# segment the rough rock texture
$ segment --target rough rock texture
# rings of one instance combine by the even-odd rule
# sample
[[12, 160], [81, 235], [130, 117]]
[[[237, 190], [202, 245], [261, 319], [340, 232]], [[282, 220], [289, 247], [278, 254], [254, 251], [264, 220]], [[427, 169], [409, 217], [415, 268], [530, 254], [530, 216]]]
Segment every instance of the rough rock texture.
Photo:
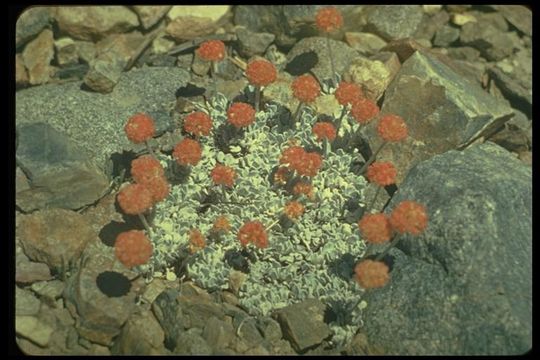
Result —
[[46, 123], [21, 124], [17, 128], [17, 135], [18, 145], [16, 153], [16, 160], [30, 180], [31, 188], [18, 192], [16, 201], [18, 206], [25, 211], [29, 211], [42, 208], [47, 206], [68, 209], [77, 209], [94, 202], [102, 196], [108, 187], [109, 181], [106, 175], [93, 163], [88, 155], [75, 143]]
[[140, 278], [132, 282], [130, 290], [126, 295], [118, 297], [110, 297], [102, 292], [98, 287], [97, 282], [98, 275], [105, 271], [119, 272], [129, 279], [133, 279], [137, 274], [127, 269], [115, 259], [114, 253], [106, 246], [96, 241], [86, 249], [82, 263], [82, 268], [78, 269], [76, 274], [68, 279], [64, 293], [64, 297], [72, 314], [77, 316], [76, 323], [76, 328], [80, 336], [95, 343], [107, 346], [112, 345], [112, 340], [121, 333], [121, 328], [134, 310], [136, 305], [135, 298], [142, 288], [144, 280]]
[[416, 237], [407, 236], [389, 253], [393, 258], [392, 280], [386, 287], [365, 293], [364, 298], [368, 304], [363, 316], [364, 328], [370, 344], [382, 347], [387, 354], [412, 355], [497, 355], [522, 354], [532, 347], [532, 188], [531, 169], [497, 145], [487, 143], [474, 145], [463, 151], [450, 151], [421, 163], [412, 170], [389, 205], [388, 213], [402, 200], [412, 199], [426, 205], [430, 222], [424, 234]]
[[[320, 82], [324, 80], [331, 79], [331, 64], [328, 51], [327, 41], [325, 37], [308, 37], [297, 42], [287, 55], [287, 60], [289, 65], [297, 56], [311, 51], [315, 53], [318, 59], [318, 61], [312, 69], [313, 74], [317, 77]], [[341, 74], [348, 66], [353, 59], [357, 56], [357, 52], [342, 42], [340, 41], [330, 40], [330, 47], [333, 55], [333, 59], [336, 73]]]
[[[399, 184], [408, 171], [415, 163], [454, 148], [462, 148], [481, 136], [488, 136], [512, 116], [512, 110], [492, 97], [479, 87], [462, 78], [445, 65], [428, 54], [417, 51], [403, 64], [399, 72], [386, 91], [384, 104], [381, 110], [382, 114], [394, 113], [402, 117], [406, 122], [408, 129], [408, 137], [400, 143], [391, 143], [383, 148], [377, 159], [385, 161], [392, 161], [398, 169], [397, 184]], [[371, 122], [365, 128], [364, 133], [373, 151], [378, 148], [382, 141], [376, 131], [377, 122]]]
[[144, 29], [149, 29], [161, 20], [166, 13], [170, 10], [171, 6], [132, 6], [132, 8], [137, 14], [142, 25]]
[[112, 353], [122, 355], [163, 355], [165, 351], [164, 344], [164, 333], [162, 329], [151, 311], [146, 310], [132, 315], [128, 320], [122, 329], [121, 333], [116, 340], [112, 348]]
[[495, 5], [496, 9], [500, 12], [508, 22], [514, 26], [523, 33], [528, 36], [532, 36], [532, 13], [530, 9], [525, 6], [521, 5]]
[[[148, 112], [156, 122], [156, 131], [158, 136], [171, 126], [170, 110], [174, 106], [176, 89], [185, 85], [189, 78], [189, 73], [183, 69], [173, 68], [151, 68], [135, 69], [123, 74], [113, 91], [106, 95], [80, 90], [81, 82], [76, 82], [59, 85], [46, 85], [18, 91], [16, 95], [16, 124], [44, 121], [68, 136], [89, 154], [102, 169], [106, 169], [106, 161], [114, 152], [122, 152], [122, 149], [132, 147], [125, 135], [123, 128], [128, 118], [138, 112]], [[145, 146], [138, 145], [134, 148], [141, 149]]]
[[492, 67], [487, 70], [488, 73], [502, 93], [510, 102], [512, 106], [524, 112], [530, 117], [532, 117], [532, 87], [528, 88], [526, 83], [513, 78], [496, 67]]
[[327, 324], [323, 322], [325, 305], [318, 300], [314, 299], [308, 299], [299, 303], [291, 305], [277, 311], [276, 314], [277, 320], [280, 324], [285, 338], [290, 341], [295, 350], [302, 352], [321, 343], [325, 339], [331, 335], [331, 331]]
[[345, 35], [345, 42], [354, 49], [358, 51], [362, 55], [367, 56], [372, 55], [376, 53], [388, 43], [377, 35], [365, 32], [346, 32]]
[[67, 210], [53, 208], [32, 213], [23, 217], [17, 230], [20, 241], [26, 255], [33, 260], [46, 263], [52, 268], [59, 268], [63, 265], [67, 266], [71, 262], [77, 260], [89, 242], [95, 240], [97, 234], [94, 232], [81, 215], [75, 212]]
[[24, 62], [24, 61], [21, 54], [17, 54], [15, 60], [15, 66], [16, 64], [15, 73], [16, 87], [20, 87], [28, 85], [29, 82], [28, 73], [25, 67]]
[[54, 42], [56, 53], [56, 61], [59, 66], [64, 66], [78, 63], [78, 56], [76, 43], [73, 39], [66, 37], [62, 38], [58, 39]]
[[[240, 5], [235, 7], [234, 12], [234, 21], [235, 25], [243, 26], [254, 32], [264, 32], [273, 33], [276, 37], [275, 41], [279, 46], [290, 47], [294, 45], [300, 38], [310, 37], [320, 34], [314, 25], [313, 27], [317, 11], [326, 5]], [[361, 26], [360, 21], [362, 6], [350, 5], [335, 5], [342, 13], [344, 17], [344, 29], [350, 31], [359, 31]]]
[[262, 55], [274, 40], [276, 35], [269, 33], [259, 33], [253, 32], [244, 28], [240, 28], [236, 31], [238, 42], [238, 49], [241, 55], [247, 58], [249, 58], [255, 55]]
[[230, 5], [210, 6], [197, 6], [190, 5], [186, 6], [173, 6], [166, 15], [170, 21], [166, 29], [167, 34], [178, 41], [185, 40], [189, 40], [212, 34], [218, 29], [222, 20], [230, 11]]
[[[380, 56], [377, 56], [381, 59], [375, 58], [370, 59], [362, 57], [356, 57], [351, 63], [343, 76], [344, 80], [353, 82], [361, 86], [365, 94], [368, 98], [376, 101], [381, 98], [385, 90], [399, 70], [400, 66], [399, 59], [395, 53], [386, 53], [389, 55], [385, 59]], [[381, 55], [382, 53], [377, 54]]]
[[33, 40], [28, 44], [26, 46], [22, 54], [24, 64], [28, 72], [29, 82], [30, 84], [35, 85], [45, 83], [48, 81], [54, 69], [49, 65], [54, 56], [54, 46], [53, 33], [50, 29], [45, 29]]
[[53, 8], [54, 17], [61, 32], [67, 34], [76, 39], [96, 41], [112, 33], [121, 33], [126, 32], [138, 26], [139, 22], [136, 14], [124, 6], [61, 6]]
[[32, 292], [24, 289], [22, 289], [17, 286], [15, 288], [15, 315], [22, 315], [29, 316], [38, 315], [41, 303]]
[[526, 151], [532, 148], [532, 121], [529, 120], [526, 115], [518, 110], [514, 109], [515, 115], [513, 118], [504, 124], [504, 128], [488, 139], [493, 142], [494, 142], [508, 150], [519, 153]]
[[54, 329], [42, 322], [39, 318], [32, 316], [20, 315], [15, 316], [15, 330], [17, 335], [21, 336], [30, 340], [36, 344], [43, 347], [47, 346], [51, 338]]
[[461, 44], [477, 48], [485, 58], [491, 61], [497, 61], [502, 59], [511, 55], [519, 42], [519, 37], [516, 32], [506, 32], [497, 28], [491, 21], [483, 20], [485, 21], [471, 22], [466, 24], [461, 28], [460, 39]]
[[50, 16], [50, 8], [43, 6], [38, 6], [34, 7], [30, 7], [23, 12], [17, 20], [16, 27], [16, 47], [19, 48], [40, 33], [45, 27], [49, 25], [51, 17]]
[[367, 18], [367, 24], [366, 31], [372, 32], [380, 36], [384, 39], [388, 41], [397, 39], [406, 38], [414, 34], [423, 17], [422, 7], [418, 5], [378, 5], [373, 7]]
[[107, 54], [93, 60], [90, 64], [90, 68], [84, 79], [84, 84], [93, 91], [106, 94], [111, 92], [119, 81], [126, 63], [120, 56], [115, 56], [112, 54]]

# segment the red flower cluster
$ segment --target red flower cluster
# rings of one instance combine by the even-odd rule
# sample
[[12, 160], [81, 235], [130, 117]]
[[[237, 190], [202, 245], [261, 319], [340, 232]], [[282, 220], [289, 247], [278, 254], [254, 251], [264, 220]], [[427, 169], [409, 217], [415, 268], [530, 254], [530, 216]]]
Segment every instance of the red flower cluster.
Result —
[[331, 122], [317, 122], [313, 127], [313, 132], [316, 136], [317, 137], [317, 141], [323, 141], [323, 139], [328, 139], [329, 142], [333, 141], [336, 137], [336, 130], [334, 126]]
[[173, 151], [173, 156], [180, 165], [196, 165], [200, 161], [202, 154], [202, 149], [198, 141], [187, 138], [182, 139], [175, 147]]
[[158, 160], [149, 155], [145, 155], [131, 161], [131, 173], [135, 182], [141, 184], [145, 185], [152, 194], [154, 202], [158, 202], [166, 198], [169, 193], [169, 185], [164, 173], [164, 170]]
[[257, 86], [266, 86], [272, 83], [276, 80], [277, 76], [277, 71], [275, 67], [271, 62], [264, 60], [256, 60], [251, 62], [247, 65], [246, 74], [250, 84]]
[[219, 61], [224, 59], [225, 55], [225, 45], [222, 41], [218, 40], [209, 40], [202, 43], [199, 47], [196, 52], [198, 56], [204, 60], [209, 61]]
[[216, 166], [211, 170], [211, 175], [213, 182], [217, 185], [224, 185], [230, 188], [233, 186], [236, 175], [236, 173], [234, 169], [228, 166], [220, 164], [216, 164]]
[[115, 255], [118, 260], [127, 267], [129, 268], [146, 263], [152, 255], [153, 251], [153, 246], [149, 239], [145, 235], [143, 231], [131, 230], [119, 234], [116, 239], [114, 247], [115, 247]]
[[157, 159], [150, 155], [143, 155], [138, 158], [134, 159], [131, 163], [131, 174], [135, 182], [140, 183], [146, 183], [155, 177], [164, 177], [164, 170], [160, 163]]
[[304, 205], [297, 201], [290, 201], [285, 205], [284, 212], [289, 219], [294, 220], [298, 219], [304, 212], [304, 209], [305, 211]]
[[383, 287], [389, 280], [389, 269], [387, 265], [383, 262], [371, 260], [368, 259], [358, 263], [354, 269], [357, 281], [362, 287], [366, 289]]
[[256, 111], [252, 106], [246, 103], [238, 102], [234, 102], [229, 108], [227, 112], [227, 117], [229, 122], [237, 128], [246, 127], [252, 124], [255, 120], [255, 115]]
[[219, 232], [228, 233], [230, 230], [230, 223], [228, 219], [225, 215], [223, 215], [216, 218], [213, 224], [213, 228], [212, 228], [214, 232]]
[[368, 242], [377, 244], [384, 243], [390, 240], [393, 234], [392, 229], [387, 216], [381, 212], [376, 214], [368, 214], [364, 215], [360, 221], [358, 222], [358, 226], [361, 232], [364, 239]]
[[353, 102], [351, 110], [351, 114], [356, 121], [361, 124], [365, 124], [372, 120], [379, 112], [379, 108], [375, 102], [369, 99], [365, 98], [359, 98]]
[[259, 248], [266, 248], [268, 245], [268, 236], [264, 227], [259, 221], [249, 221], [244, 224], [240, 229], [237, 236], [242, 246], [246, 246], [250, 243], [252, 243]]
[[197, 251], [202, 249], [206, 246], [206, 242], [205, 238], [201, 232], [197, 229], [193, 229], [190, 231], [189, 238], [189, 250], [190, 254], [194, 254]]
[[117, 196], [117, 200], [119, 205], [126, 214], [133, 215], [142, 214], [153, 206], [154, 202], [154, 198], [152, 192], [148, 189], [147, 185], [135, 183], [133, 184], [129, 184], [122, 188], [119, 192]]
[[292, 190], [293, 194], [298, 196], [302, 194], [312, 200], [314, 196], [313, 193], [313, 186], [307, 182], [301, 181], [297, 183], [296, 183], [293, 188]]
[[135, 143], [141, 143], [152, 138], [155, 134], [155, 126], [154, 121], [148, 114], [138, 113], [129, 118], [124, 128], [124, 130], [129, 140]]
[[316, 24], [319, 29], [325, 32], [331, 32], [336, 30], [340, 28], [343, 24], [343, 18], [340, 11], [334, 7], [326, 7], [319, 10], [316, 15]]
[[303, 75], [298, 77], [293, 81], [292, 86], [293, 94], [300, 102], [307, 103], [313, 102], [319, 95], [321, 90], [320, 86], [317, 80], [313, 76], [309, 75]]
[[391, 142], [395, 142], [400, 141], [406, 138], [408, 134], [408, 130], [406, 125], [403, 119], [399, 116], [393, 114], [389, 114], [382, 117], [377, 127], [378, 134], [383, 140]]
[[343, 81], [339, 83], [334, 95], [338, 101], [340, 105], [346, 106], [349, 104], [353, 104], [357, 100], [364, 97], [363, 91], [359, 86], [354, 83], [351, 83]]
[[306, 152], [303, 147], [297, 146], [291, 146], [283, 151], [282, 155], [279, 161], [282, 164], [286, 164], [289, 169], [296, 171], [299, 175], [311, 177], [315, 176], [318, 172], [322, 164], [322, 156], [315, 152]]
[[418, 235], [424, 231], [427, 226], [428, 218], [425, 206], [414, 201], [406, 200], [397, 205], [392, 212], [390, 216], [390, 223], [394, 230], [400, 233], [409, 233], [413, 235]]
[[197, 111], [190, 114], [185, 118], [184, 123], [184, 130], [187, 132], [196, 136], [208, 136], [212, 127], [212, 120], [209, 115], [201, 111]]
[[391, 162], [374, 162], [367, 168], [367, 177], [370, 182], [375, 183], [380, 186], [386, 186], [395, 183], [397, 172], [396, 168], [394, 166]]

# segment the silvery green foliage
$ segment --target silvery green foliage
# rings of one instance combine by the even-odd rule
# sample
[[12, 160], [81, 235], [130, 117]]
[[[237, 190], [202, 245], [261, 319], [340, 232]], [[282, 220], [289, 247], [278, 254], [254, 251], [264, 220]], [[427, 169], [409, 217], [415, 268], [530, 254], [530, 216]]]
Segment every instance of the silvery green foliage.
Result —
[[[268, 226], [279, 218], [287, 201], [291, 201], [291, 196], [270, 182], [271, 173], [279, 163], [282, 150], [289, 146], [288, 140], [294, 138], [304, 147], [313, 149], [321, 147], [321, 143], [316, 143], [311, 129], [317, 117], [310, 108], [305, 109], [295, 129], [286, 128], [275, 122], [277, 105], [267, 104], [266, 109], [258, 113], [255, 123], [246, 129], [239, 143], [229, 149], [235, 154], [241, 147], [245, 157], [225, 154], [214, 147], [212, 136], [202, 138], [203, 155], [201, 160], [193, 169], [185, 183], [173, 186], [169, 197], [156, 206], [155, 231], [153, 235], [154, 253], [151, 264], [146, 266], [146, 271], [168, 268], [172, 262], [185, 257], [190, 229], [197, 228], [204, 234], [208, 234], [216, 217], [227, 214], [233, 230], [196, 253], [188, 266], [189, 276], [200, 286], [209, 290], [227, 289], [231, 269], [224, 259], [227, 250], [240, 250], [241, 246], [236, 236], [237, 231], [246, 221], [257, 220]], [[267, 315], [275, 309], [315, 297], [326, 303], [337, 317], [331, 326], [334, 331], [333, 341], [340, 345], [351, 339], [361, 323], [357, 304], [361, 291], [351, 277], [355, 261], [363, 254], [366, 244], [360, 239], [356, 224], [348, 224], [339, 219], [346, 200], [352, 197], [362, 198], [365, 185], [364, 178], [351, 173], [349, 169], [354, 156], [339, 150], [335, 152], [326, 149], [322, 168], [312, 182], [315, 193], [315, 201], [305, 201], [306, 211], [299, 221], [284, 230], [278, 223], [269, 230], [269, 246], [265, 249], [252, 249], [258, 261], [250, 263], [250, 271], [240, 290], [239, 301], [253, 315]], [[237, 173], [237, 180], [233, 188], [227, 191], [225, 200], [232, 203], [217, 203], [209, 207], [202, 216], [197, 213], [203, 200], [213, 186], [209, 173], [217, 162], [233, 167]], [[221, 95], [211, 101], [214, 130], [226, 121], [227, 100]], [[163, 155], [161, 159], [165, 166], [171, 166], [173, 159]], [[347, 125], [349, 131], [354, 129]]]

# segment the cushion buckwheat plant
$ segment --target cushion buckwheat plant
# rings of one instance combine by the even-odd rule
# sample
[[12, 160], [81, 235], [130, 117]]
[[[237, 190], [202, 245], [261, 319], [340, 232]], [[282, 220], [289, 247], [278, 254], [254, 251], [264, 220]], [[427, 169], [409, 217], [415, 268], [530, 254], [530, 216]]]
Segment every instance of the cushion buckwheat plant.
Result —
[[[196, 140], [184, 138], [174, 149], [171, 155], [160, 153], [158, 159], [166, 169], [178, 163], [191, 166], [191, 171], [181, 183], [171, 186], [167, 196], [162, 201], [155, 203], [152, 235], [153, 253], [148, 262], [138, 268], [151, 279], [153, 272], [164, 270], [187, 259], [184, 275], [208, 291], [228, 289], [231, 275], [237, 270], [226, 255], [232, 252], [246, 252], [250, 254], [246, 278], [238, 293], [239, 302], [252, 316], [267, 315], [276, 309], [315, 297], [328, 305], [337, 316], [330, 324], [333, 333], [332, 342], [341, 346], [352, 338], [360, 326], [358, 300], [364, 290], [359, 284], [373, 287], [382, 286], [388, 279], [388, 271], [379, 265], [355, 268], [356, 263], [365, 252], [367, 242], [382, 242], [392, 235], [392, 219], [374, 217], [371, 221], [345, 220], [346, 205], [350, 199], [363, 199], [367, 180], [351, 171], [352, 164], [359, 155], [357, 148], [348, 153], [341, 149], [331, 150], [321, 155], [314, 135], [331, 141], [335, 134], [330, 127], [319, 122], [313, 111], [300, 112], [295, 127], [280, 127], [275, 124], [280, 112], [276, 104], [268, 103], [259, 113], [249, 104], [231, 102], [219, 93], [208, 103], [208, 115], [213, 121], [213, 129], [239, 127], [233, 143], [218, 146], [213, 136], [202, 136]], [[320, 86], [315, 79], [302, 78], [297, 84], [296, 98], [304, 102], [312, 102], [320, 93]], [[394, 222], [399, 230], [412, 231], [402, 225], [402, 219], [419, 219], [406, 208], [402, 213], [396, 212]], [[216, 185], [227, 187], [225, 200], [211, 200]], [[347, 128], [352, 132], [361, 126], [356, 122]], [[279, 220], [284, 216], [291, 220], [286, 226]], [[254, 80], [260, 86], [271, 78]], [[388, 174], [384, 172], [383, 181], [387, 181]], [[149, 165], [153, 172], [160, 172]]]

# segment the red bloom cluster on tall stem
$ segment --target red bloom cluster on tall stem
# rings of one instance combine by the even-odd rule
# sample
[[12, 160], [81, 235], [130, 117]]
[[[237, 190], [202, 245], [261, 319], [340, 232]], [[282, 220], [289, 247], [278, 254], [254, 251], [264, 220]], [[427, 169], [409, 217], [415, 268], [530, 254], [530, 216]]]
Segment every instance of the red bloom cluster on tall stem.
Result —
[[316, 15], [316, 24], [319, 29], [325, 32], [332, 32], [342, 27], [343, 23], [343, 18], [340, 11], [334, 7], [326, 7], [319, 10]]
[[360, 98], [353, 101], [351, 110], [351, 114], [356, 121], [361, 124], [365, 124], [369, 122], [377, 116], [379, 112], [379, 108], [375, 102], [369, 99], [365, 98]]
[[209, 40], [202, 43], [199, 47], [196, 52], [199, 57], [204, 60], [209, 61], [220, 61], [224, 59], [225, 55], [225, 45], [222, 41], [218, 40]]
[[192, 134], [196, 136], [208, 136], [212, 128], [212, 120], [209, 115], [205, 113], [200, 111], [196, 111], [186, 116], [184, 120], [184, 130], [188, 133]]
[[367, 259], [358, 263], [354, 269], [357, 281], [364, 289], [379, 288], [385, 286], [389, 280], [389, 268], [384, 262], [371, 260]]
[[173, 156], [180, 165], [196, 165], [200, 161], [202, 154], [202, 149], [200, 145], [196, 140], [185, 138], [178, 143], [175, 147], [173, 151]]
[[265, 227], [258, 221], [249, 221], [244, 224], [239, 230], [237, 236], [242, 246], [246, 247], [249, 243], [253, 243], [256, 247], [261, 248], [266, 248], [268, 245], [268, 236]]
[[321, 155], [315, 152], [306, 152], [305, 149], [299, 146], [291, 146], [283, 151], [282, 155], [279, 161], [282, 165], [283, 164], [287, 165], [289, 169], [296, 171], [298, 175], [311, 177], [315, 176], [318, 172], [322, 165], [323, 160]]
[[390, 217], [390, 223], [397, 233], [409, 233], [413, 235], [419, 235], [424, 231], [428, 223], [428, 218], [425, 206], [414, 201], [406, 200], [398, 204], [393, 210]]
[[216, 166], [212, 169], [211, 173], [211, 177], [215, 185], [223, 185], [229, 187], [229, 188], [233, 186], [235, 181], [236, 173], [234, 169], [228, 166], [220, 164], [216, 164]]
[[248, 79], [249, 83], [255, 86], [265, 86], [269, 85], [275, 81], [277, 77], [277, 71], [275, 67], [271, 62], [264, 60], [255, 60], [248, 63], [246, 70], [246, 75]]
[[357, 100], [364, 97], [363, 91], [357, 84], [343, 81], [341, 81], [338, 85], [334, 95], [340, 105], [345, 106], [352, 104]]
[[246, 103], [238, 102], [234, 102], [229, 108], [227, 112], [227, 116], [229, 123], [238, 128], [246, 127], [252, 124], [255, 120], [255, 109], [250, 105]]
[[336, 138], [336, 129], [332, 123], [330, 122], [317, 122], [319, 123], [314, 124], [313, 129], [312, 129], [317, 139], [317, 141], [322, 141], [326, 139], [331, 142]]
[[136, 144], [144, 142], [152, 138], [155, 134], [155, 123], [153, 119], [148, 115], [143, 113], [139, 113], [130, 117], [124, 128], [126, 134], [129, 140]]
[[381, 118], [377, 127], [377, 131], [379, 135], [384, 141], [393, 142], [397, 142], [402, 140], [406, 138], [408, 134], [408, 129], [404, 120], [400, 116], [393, 114], [387, 114]]
[[368, 167], [367, 172], [367, 177], [369, 181], [383, 187], [390, 185], [395, 183], [397, 174], [397, 170], [391, 162], [381, 162], [375, 161]]
[[292, 86], [293, 94], [300, 102], [305, 103], [310, 103], [314, 101], [320, 94], [321, 90], [320, 86], [317, 80], [313, 76], [309, 75], [303, 75], [298, 77], [293, 81]]
[[149, 239], [146, 236], [143, 231], [131, 230], [119, 234], [116, 239], [114, 247], [116, 258], [124, 265], [129, 268], [140, 265], [145, 264], [153, 254], [153, 246]]

